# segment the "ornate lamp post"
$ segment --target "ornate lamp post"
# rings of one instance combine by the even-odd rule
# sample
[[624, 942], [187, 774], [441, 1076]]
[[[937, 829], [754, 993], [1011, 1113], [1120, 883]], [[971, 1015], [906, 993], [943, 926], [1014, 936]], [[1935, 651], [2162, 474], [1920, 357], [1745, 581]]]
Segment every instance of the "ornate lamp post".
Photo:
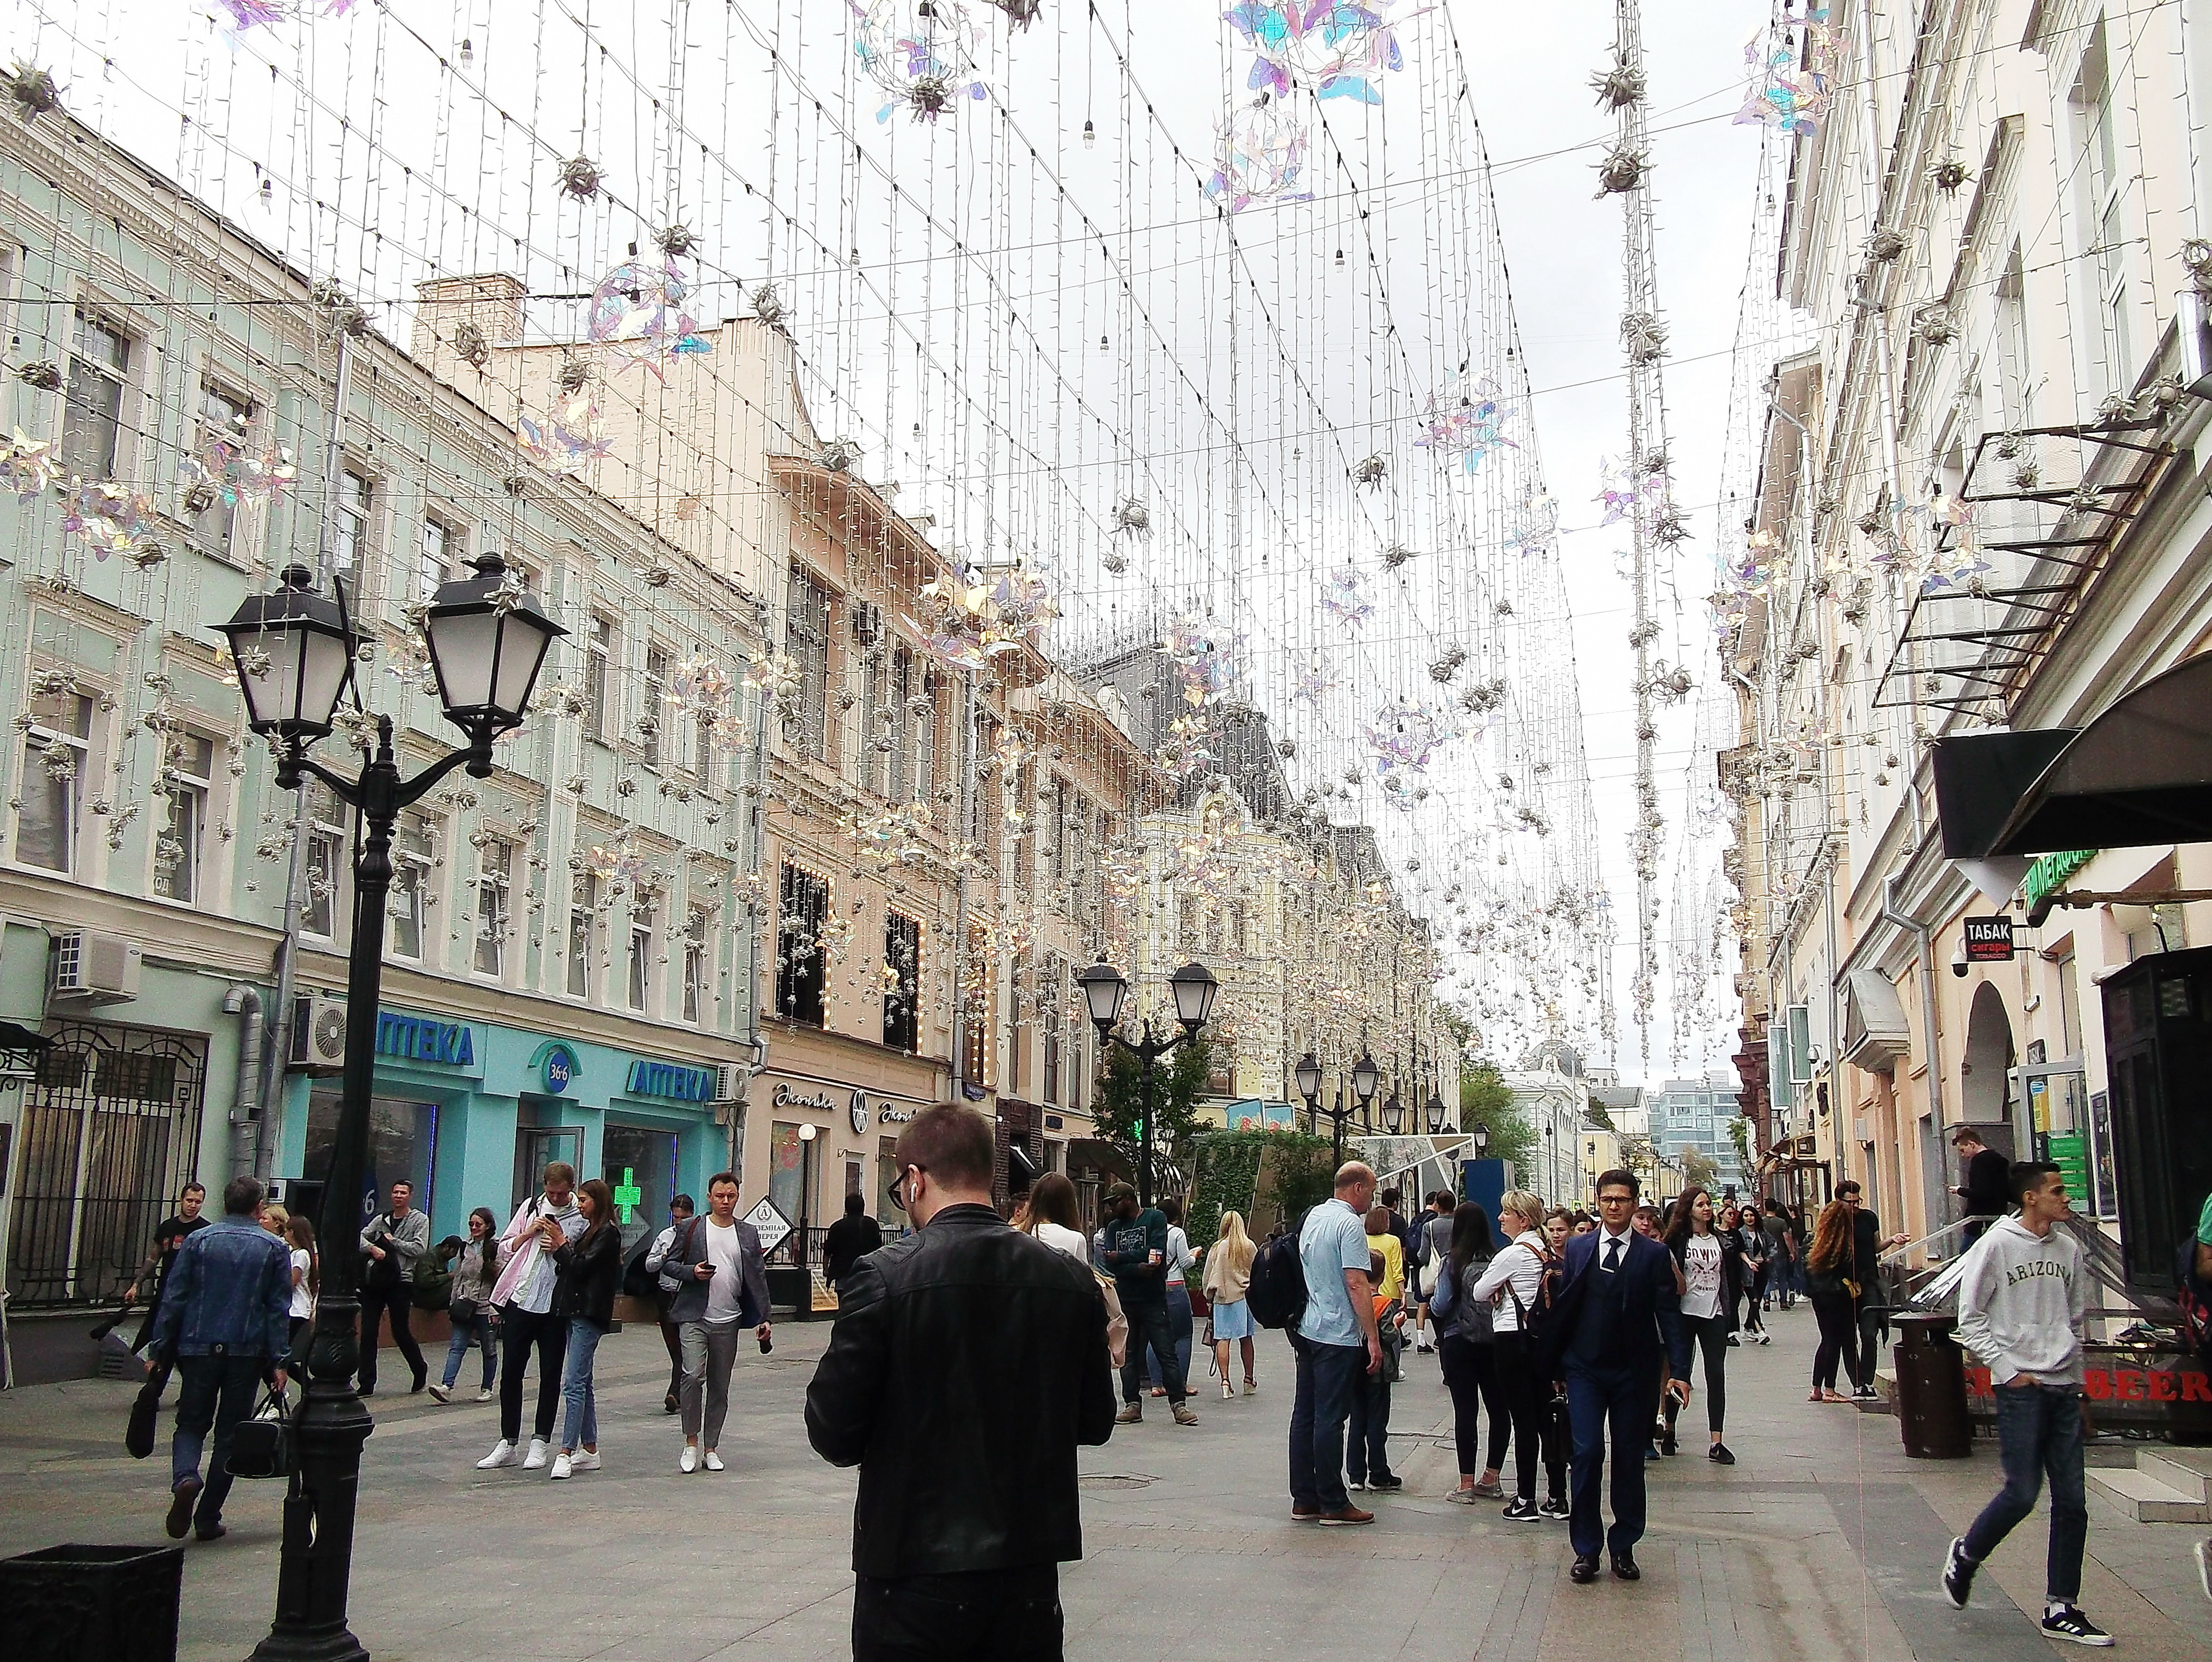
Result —
[[1471, 1136], [1478, 1158], [1486, 1157], [1486, 1151], [1491, 1140], [1491, 1132], [1486, 1123], [1479, 1121], [1473, 1129]]
[[1432, 1137], [1442, 1135], [1449, 1113], [1439, 1092], [1432, 1086], [1431, 1093], [1425, 1107], [1428, 1132]]
[[1310, 1049], [1295, 1065], [1293, 1075], [1297, 1089], [1305, 1103], [1308, 1113], [1307, 1130], [1316, 1132], [1319, 1113], [1319, 1095], [1322, 1071], [1314, 1052]]
[[1394, 1090], [1384, 1103], [1382, 1113], [1386, 1134], [1395, 1137], [1399, 1136], [1403, 1129], [1406, 1112], [1397, 1092]]
[[405, 780], [394, 761], [391, 719], [377, 716], [375, 753], [350, 779], [309, 758], [307, 748], [331, 732], [337, 703], [351, 683], [357, 639], [340, 591], [334, 599], [313, 593], [305, 567], [288, 567], [275, 593], [248, 597], [220, 631], [227, 636], [252, 731], [275, 743], [278, 787], [297, 791], [310, 774], [361, 813], [362, 837], [356, 863], [343, 1097], [320, 1219], [322, 1281], [303, 1402], [293, 1422], [295, 1461], [284, 1507], [276, 1617], [254, 1662], [366, 1662], [368, 1653], [349, 1630], [347, 1606], [361, 1451], [374, 1422], [356, 1392], [359, 1212], [367, 1163], [392, 834], [398, 814], [459, 766], [479, 779], [493, 773], [493, 741], [521, 724], [548, 649], [566, 630], [546, 616], [495, 554], [471, 562], [477, 575], [440, 585], [422, 624], [444, 713], [469, 742]]
[[1076, 975], [1102, 1047], [1110, 1041], [1135, 1057], [1141, 1066], [1145, 1096], [1138, 1175], [1139, 1201], [1148, 1208], [1152, 1203], [1152, 1139], [1156, 1111], [1156, 1063], [1185, 1040], [1195, 1037], [1208, 1018], [1219, 989], [1216, 978], [1200, 963], [1188, 963], [1168, 977], [1182, 1032], [1165, 1038], [1156, 1037], [1149, 1017], [1145, 1021], [1140, 1039], [1133, 1044], [1115, 1032], [1129, 987], [1126, 978], [1102, 955]]

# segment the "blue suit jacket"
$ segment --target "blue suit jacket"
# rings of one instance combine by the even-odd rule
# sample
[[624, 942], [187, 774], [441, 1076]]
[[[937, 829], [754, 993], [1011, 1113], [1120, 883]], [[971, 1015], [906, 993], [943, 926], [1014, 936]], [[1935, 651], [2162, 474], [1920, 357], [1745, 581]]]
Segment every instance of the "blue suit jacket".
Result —
[[[1632, 1368], [1656, 1370], [1662, 1358], [1669, 1359], [1674, 1376], [1688, 1378], [1691, 1362], [1686, 1348], [1673, 1256], [1661, 1242], [1632, 1232], [1618, 1274], [1622, 1277], [1622, 1345], [1617, 1362]], [[1569, 1240], [1565, 1246], [1562, 1293], [1567, 1351], [1571, 1351], [1573, 1327], [1597, 1271], [1598, 1252], [1606, 1237], [1602, 1228]]]

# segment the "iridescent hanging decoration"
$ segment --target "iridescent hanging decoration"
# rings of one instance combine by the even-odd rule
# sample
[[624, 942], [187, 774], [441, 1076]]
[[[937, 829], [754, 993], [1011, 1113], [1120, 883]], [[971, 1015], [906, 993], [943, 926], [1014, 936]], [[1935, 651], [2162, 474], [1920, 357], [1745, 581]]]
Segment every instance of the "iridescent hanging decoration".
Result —
[[1518, 447], [1504, 433], [1505, 425], [1518, 414], [1517, 406], [1501, 398], [1493, 383], [1485, 379], [1462, 389], [1448, 385], [1431, 397], [1421, 413], [1421, 433], [1414, 443], [1442, 457], [1458, 456], [1464, 472], [1474, 473], [1483, 458], [1502, 447]]
[[1024, 569], [1010, 567], [982, 575], [968, 567], [933, 580], [920, 590], [915, 625], [929, 651], [953, 667], [981, 670], [1000, 654], [1042, 649], [1044, 633], [1059, 612], [1042, 579]]
[[1555, 550], [1559, 540], [1559, 511], [1556, 500], [1540, 489], [1528, 495], [1516, 508], [1514, 521], [1505, 538], [1505, 546], [1525, 556], [1540, 555]]
[[1249, 89], [1287, 96], [1295, 87], [1306, 87], [1320, 99], [1348, 98], [1366, 104], [1382, 103], [1381, 75], [1402, 70], [1406, 61], [1395, 31], [1426, 9], [1401, 11], [1396, 0], [1373, 0], [1364, 5], [1346, 0], [1246, 0], [1223, 15], [1255, 53], [1247, 83]]
[[1735, 124], [1765, 124], [1794, 135], [1812, 135], [1826, 115], [1832, 96], [1832, 77], [1838, 37], [1825, 5], [1814, 7], [1802, 17], [1785, 17], [1779, 26], [1753, 35], [1744, 49], [1744, 60], [1751, 73], [1746, 101], [1735, 118]]
[[1376, 771], [1386, 780], [1397, 774], [1425, 773], [1437, 751], [1460, 734], [1448, 711], [1412, 702], [1401, 696], [1382, 707], [1363, 732]]
[[543, 423], [526, 415], [518, 422], [525, 449], [538, 464], [556, 476], [576, 476], [611, 454], [613, 442], [605, 434], [599, 404], [586, 388], [568, 397]]
[[30, 440], [18, 429], [0, 441], [0, 486], [25, 499], [39, 496], [53, 485], [58, 475], [52, 441]]
[[111, 554], [134, 555], [154, 541], [158, 529], [150, 501], [115, 482], [72, 480], [64, 493], [63, 531], [82, 538], [98, 558], [104, 560]]
[[963, 0], [850, 0], [856, 20], [854, 50], [866, 76], [889, 97], [876, 114], [878, 124], [888, 122], [894, 112], [903, 108], [918, 122], [933, 122], [963, 101], [986, 100], [989, 91], [979, 75], [977, 58], [985, 32], [972, 18]]
[[624, 360], [650, 370], [665, 383], [664, 362], [680, 355], [711, 353], [713, 345], [700, 334], [700, 322], [685, 307], [690, 289], [672, 258], [661, 264], [632, 260], [616, 266], [594, 288], [586, 318], [589, 339], [613, 349]]
[[1322, 597], [1322, 607], [1334, 620], [1356, 628], [1374, 614], [1374, 604], [1365, 595], [1361, 575], [1349, 562], [1333, 573]]
[[1255, 100], [1233, 112], [1218, 128], [1216, 167], [1204, 189], [1208, 200], [1224, 202], [1230, 213], [1240, 212], [1256, 203], [1310, 201], [1314, 192], [1303, 183], [1310, 143], [1310, 128], [1273, 94], [1262, 92]]

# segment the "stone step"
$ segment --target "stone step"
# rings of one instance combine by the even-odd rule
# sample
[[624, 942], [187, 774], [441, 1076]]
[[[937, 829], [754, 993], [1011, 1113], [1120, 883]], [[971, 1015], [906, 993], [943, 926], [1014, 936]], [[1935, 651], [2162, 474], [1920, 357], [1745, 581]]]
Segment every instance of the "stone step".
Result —
[[2212, 1522], [2212, 1505], [2208, 1505], [2200, 1489], [2194, 1495], [2162, 1480], [2160, 1477], [2138, 1468], [2091, 1468], [2085, 1473], [2088, 1488], [2110, 1500], [2140, 1522]]
[[[2135, 1465], [2137, 1471], [2160, 1481], [2202, 1506], [2212, 1501], [2212, 1479], [2208, 1479], [2207, 1471], [2164, 1451], [2137, 1450]], [[2200, 1460], [2203, 1451], [2197, 1451]]]

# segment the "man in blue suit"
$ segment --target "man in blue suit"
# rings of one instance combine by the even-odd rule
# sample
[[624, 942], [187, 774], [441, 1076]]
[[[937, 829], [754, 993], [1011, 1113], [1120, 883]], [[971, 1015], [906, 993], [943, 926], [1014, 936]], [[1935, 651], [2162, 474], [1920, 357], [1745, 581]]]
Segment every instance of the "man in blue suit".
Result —
[[[1632, 1550], [1644, 1533], [1646, 1511], [1644, 1449], [1649, 1441], [1670, 1361], [1673, 1377], [1664, 1386], [1686, 1405], [1688, 1367], [1679, 1312], [1680, 1285], [1672, 1256], [1661, 1242], [1638, 1234], [1631, 1225], [1641, 1188], [1634, 1174], [1616, 1168], [1601, 1174], [1596, 1184], [1600, 1228], [1567, 1241], [1557, 1331], [1572, 1436], [1570, 1536], [1576, 1557], [1569, 1574], [1577, 1585], [1597, 1578], [1601, 1545], [1609, 1549], [1613, 1574], [1625, 1581], [1641, 1578]], [[1608, 1426], [1613, 1446], [1612, 1529], [1606, 1532], [1599, 1501]]]

